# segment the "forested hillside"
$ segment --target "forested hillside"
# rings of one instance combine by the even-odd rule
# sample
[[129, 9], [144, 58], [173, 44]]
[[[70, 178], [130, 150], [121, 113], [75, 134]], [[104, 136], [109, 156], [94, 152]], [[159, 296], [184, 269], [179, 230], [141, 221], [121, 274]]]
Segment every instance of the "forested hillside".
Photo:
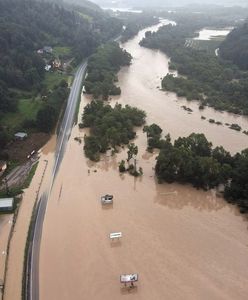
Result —
[[27, 88], [35, 84], [39, 83], [44, 73], [44, 64], [41, 59], [37, 54], [35, 50], [47, 45], [51, 46], [60, 45], [73, 47], [74, 53], [78, 58], [82, 58], [90, 54], [101, 41], [101, 28], [94, 28], [94, 22], [90, 22], [76, 13], [54, 4], [44, 2], [9, 0], [0, 0], [0, 52], [1, 56], [0, 69], [0, 80], [4, 81], [8, 86], [12, 86], [20, 88]]
[[237, 28], [230, 32], [225, 41], [221, 44], [220, 49], [220, 53], [223, 58], [231, 61], [236, 64], [242, 69], [248, 70], [248, 21], [246, 21], [243, 25]]
[[159, 19], [152, 14], [148, 12], [138, 13], [140, 14], [135, 13], [123, 12], [119, 14], [119, 17], [124, 20], [123, 21], [125, 25], [125, 28], [122, 34], [121, 42], [125, 42], [129, 39], [133, 37], [142, 29], [146, 27], [154, 25], [158, 23]]
[[[67, 75], [63, 70], [46, 72], [45, 65], [58, 57], [67, 55], [68, 60], [73, 59], [74, 65], [92, 53], [102, 43], [119, 34], [122, 28], [122, 22], [115, 18], [111, 17], [95, 5], [85, 1], [86, 7], [78, 6], [60, 5], [54, 2], [19, 0], [0, 0], [0, 119], [0, 152], [15, 130], [25, 130], [29, 128], [41, 130], [36, 121], [39, 111], [45, 110], [52, 105], [58, 115], [62, 104], [60, 99], [66, 99], [66, 91], [58, 100], [60, 104], [54, 103], [53, 91], [66, 87], [65, 81], [60, 84], [61, 79], [67, 79]], [[42, 50], [48, 48], [48, 52]], [[41, 48], [42, 54], [38, 53]]]

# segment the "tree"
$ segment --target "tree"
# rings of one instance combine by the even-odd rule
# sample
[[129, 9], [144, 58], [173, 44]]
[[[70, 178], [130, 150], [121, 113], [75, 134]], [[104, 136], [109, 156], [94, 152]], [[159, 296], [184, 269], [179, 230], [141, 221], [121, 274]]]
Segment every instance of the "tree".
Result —
[[2, 148], [3, 150], [6, 145], [8, 141], [8, 137], [6, 133], [4, 131], [0, 131], [0, 152], [1, 152]]
[[175, 142], [175, 147], [179, 148], [180, 147], [184, 147], [192, 151], [195, 155], [204, 156], [209, 156], [211, 155], [211, 151], [212, 143], [207, 140], [204, 134], [193, 133], [188, 136], [190, 137], [182, 137], [184, 138], [179, 137]]
[[127, 160], [128, 162], [134, 157], [132, 156], [136, 156], [138, 153], [138, 145], [137, 147], [134, 143], [130, 143], [128, 146], [128, 150], [127, 154], [128, 156]]
[[144, 126], [143, 131], [144, 132], [146, 132], [147, 136], [147, 138], [152, 137], [156, 137], [160, 138], [161, 136], [162, 130], [157, 124], [153, 123], [152, 125], [148, 126]]
[[46, 105], [46, 106], [40, 109], [37, 114], [36, 122], [37, 124], [37, 128], [41, 131], [48, 133], [54, 128], [57, 118], [57, 114], [55, 110], [52, 106]]
[[124, 172], [126, 171], [125, 165], [125, 161], [123, 160], [122, 160], [119, 165], [119, 172], [123, 173]]
[[247, 177], [248, 171], [248, 149], [246, 149], [239, 153], [234, 156], [234, 166], [232, 172], [230, 185], [226, 185], [224, 196], [230, 201], [234, 203], [238, 203], [239, 206], [242, 212], [248, 212], [248, 175]]
[[[90, 133], [92, 137], [94, 137], [97, 142], [98, 147], [95, 147], [95, 144], [88, 144], [88, 148], [92, 147], [91, 152], [97, 154], [97, 152], [105, 153], [107, 150], [112, 148], [115, 152], [117, 146], [121, 146], [123, 144], [128, 144], [130, 140], [134, 138], [136, 134], [133, 129], [134, 126], [138, 126], [144, 124], [145, 120], [145, 113], [142, 111], [132, 107], [128, 106], [123, 107], [119, 104], [116, 104], [113, 108], [109, 105], [105, 105], [103, 101], [93, 101], [86, 105], [84, 111], [82, 118], [82, 122], [80, 125], [81, 128], [86, 127], [90, 127]], [[88, 156], [89, 151], [84, 153]]]

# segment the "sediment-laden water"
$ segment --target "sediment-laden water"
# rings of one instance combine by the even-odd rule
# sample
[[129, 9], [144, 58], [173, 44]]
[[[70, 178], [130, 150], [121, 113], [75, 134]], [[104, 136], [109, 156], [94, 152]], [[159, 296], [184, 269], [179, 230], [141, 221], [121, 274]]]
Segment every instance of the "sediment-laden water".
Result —
[[[127, 155], [125, 149], [115, 156], [104, 155], [99, 163], [89, 162], [84, 156], [83, 145], [75, 141], [74, 137], [83, 137], [86, 131], [80, 130], [75, 125], [50, 198], [44, 223], [40, 255], [40, 300], [117, 299], [162, 300], [166, 299], [181, 300], [203, 299], [210, 300], [246, 300], [248, 291], [248, 238], [247, 223], [234, 206], [229, 205], [222, 199], [217, 197], [213, 191], [205, 192], [187, 185], [171, 184], [157, 184], [154, 174], [155, 154], [146, 153], [146, 137], [139, 128], [135, 142], [139, 146], [138, 163], [143, 169], [144, 175], [137, 179], [126, 174], [120, 175], [118, 171], [118, 162]], [[220, 113], [208, 108], [200, 113], [197, 103], [179, 99], [174, 94], [159, 91], [160, 78], [168, 72], [168, 58], [159, 51], [142, 48], [137, 44], [144, 35], [145, 29], [133, 39], [122, 46], [134, 56], [132, 66], [123, 68], [119, 74], [119, 82], [123, 94], [111, 101], [133, 105], [146, 110], [148, 123], [157, 122], [163, 129], [165, 134], [169, 132], [173, 139], [194, 132], [202, 132], [216, 145], [222, 145], [233, 153], [247, 146], [248, 137], [223, 126], [212, 125], [201, 119], [201, 115], [223, 122], [236, 123], [248, 129], [248, 123], [245, 118], [225, 113]], [[139, 281], [136, 288], [128, 290], [120, 284], [119, 277], [121, 273], [139, 273]], [[114, 205], [105, 209], [100, 202], [100, 196], [107, 193], [114, 194]], [[117, 243], [109, 241], [109, 233], [120, 231], [123, 235], [122, 239]], [[81, 112], [90, 99], [82, 95]], [[194, 111], [189, 115], [180, 105], [186, 105]], [[44, 152], [42, 158], [50, 155], [48, 146]], [[154, 26], [148, 29], [156, 30], [159, 26]]]

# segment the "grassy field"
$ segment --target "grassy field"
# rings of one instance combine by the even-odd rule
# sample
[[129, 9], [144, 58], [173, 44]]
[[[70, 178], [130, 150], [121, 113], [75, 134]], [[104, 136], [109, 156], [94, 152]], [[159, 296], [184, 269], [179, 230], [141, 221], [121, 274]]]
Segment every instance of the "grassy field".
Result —
[[17, 112], [13, 113], [6, 113], [1, 121], [3, 125], [3, 126], [7, 126], [10, 130], [11, 131], [21, 126], [24, 120], [34, 120], [38, 111], [41, 107], [43, 104], [41, 100], [39, 99], [35, 99], [29, 98], [31, 99], [19, 99]]
[[36, 162], [32, 167], [26, 179], [25, 178], [25, 182], [23, 184], [22, 189], [24, 189], [28, 188], [31, 182], [36, 170], [38, 166], [38, 162]]
[[68, 79], [68, 75], [61, 74], [57, 72], [47, 72], [45, 76], [44, 83], [48, 90], [50, 90], [54, 88], [54, 86], [59, 84], [62, 79], [63, 81], [63, 79], [67, 81]]
[[[22, 127], [24, 120], [35, 120], [36, 115], [39, 110], [44, 104], [39, 95], [36, 97], [33, 96], [32, 92], [28, 92], [16, 90], [15, 91], [17, 95], [18, 103], [17, 111], [12, 113], [6, 113], [1, 120], [1, 124], [9, 129], [9, 132], [12, 133]], [[54, 86], [59, 84], [62, 79], [66, 80], [70, 86], [70, 84], [72, 81], [72, 76], [61, 74], [57, 72], [50, 72], [45, 74], [44, 84], [48, 90], [53, 90]]]
[[53, 50], [53, 54], [56, 56], [62, 57], [66, 56], [70, 56], [71, 54], [71, 48], [69, 47], [54, 47]]

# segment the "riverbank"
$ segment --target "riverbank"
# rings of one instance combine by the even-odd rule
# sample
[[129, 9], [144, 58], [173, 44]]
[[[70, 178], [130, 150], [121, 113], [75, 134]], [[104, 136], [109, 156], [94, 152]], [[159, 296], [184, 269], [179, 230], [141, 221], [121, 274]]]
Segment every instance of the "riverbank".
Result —
[[[33, 210], [34, 205], [36, 200], [39, 196], [39, 192], [42, 186], [46, 186], [49, 177], [51, 172], [51, 168], [53, 164], [53, 153], [55, 149], [56, 141], [55, 135], [48, 142], [42, 149], [42, 154], [39, 161], [36, 171], [32, 180], [32, 183], [28, 189], [24, 190], [22, 201], [19, 208], [18, 217], [16, 221], [15, 228], [10, 243], [9, 255], [6, 278], [4, 293], [4, 300], [22, 299], [22, 287], [24, 260], [25, 249], [28, 231], [29, 226]], [[43, 179], [43, 175], [46, 170], [46, 175]], [[1, 238], [2, 241], [2, 235]]]

